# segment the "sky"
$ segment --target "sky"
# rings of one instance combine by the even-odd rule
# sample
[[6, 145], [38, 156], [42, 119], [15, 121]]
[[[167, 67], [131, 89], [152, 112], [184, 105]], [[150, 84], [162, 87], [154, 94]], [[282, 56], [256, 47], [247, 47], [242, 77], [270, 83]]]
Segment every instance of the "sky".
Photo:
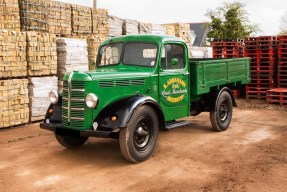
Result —
[[[214, 10], [225, 2], [234, 2], [234, 0], [199, 0], [195, 1], [183, 0], [97, 0], [97, 7], [100, 8], [108, 9], [110, 15], [118, 16], [123, 19], [134, 19], [143, 22], [148, 22], [158, 24], [179, 22], [188, 23], [204, 22], [209, 21], [205, 14], [208, 9]], [[257, 34], [260, 35], [277, 35], [280, 28], [280, 20], [287, 12], [287, 0], [238, 0], [246, 4], [246, 9], [249, 14], [248, 18], [249, 18], [251, 24], [259, 24], [260, 29], [263, 31]], [[89, 6], [93, 6], [93, 0], [59, 0], [63, 2], [72, 3]]]

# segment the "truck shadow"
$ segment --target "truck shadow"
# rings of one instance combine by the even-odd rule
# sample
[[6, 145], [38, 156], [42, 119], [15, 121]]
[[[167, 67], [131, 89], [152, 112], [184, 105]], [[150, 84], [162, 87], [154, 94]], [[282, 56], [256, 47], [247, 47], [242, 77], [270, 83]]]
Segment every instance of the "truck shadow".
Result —
[[[57, 157], [58, 161], [63, 161], [73, 166], [77, 166], [80, 161], [81, 167], [115, 167], [136, 166], [137, 164], [131, 163], [124, 159], [122, 155], [120, 150], [119, 141], [114, 139], [89, 138], [89, 140], [82, 146], [78, 148], [72, 149], [67, 149], [61, 146], [56, 141], [54, 144], [53, 157]], [[194, 124], [189, 125], [175, 128], [168, 131], [159, 131], [159, 137], [167, 139], [171, 137], [180, 137], [181, 134], [187, 135], [194, 136], [194, 134], [198, 135], [209, 135], [214, 133], [211, 127], [204, 125]], [[157, 142], [161, 142], [160, 138]]]
[[121, 166], [130, 165], [130, 163], [124, 159], [124, 158], [121, 154], [119, 144], [117, 140], [109, 139], [90, 138], [83, 146], [73, 149], [67, 149], [63, 147], [56, 143], [58, 150], [53, 152], [53, 156], [61, 159], [61, 161], [65, 161], [70, 164], [79, 164], [79, 163], [83, 166], [97, 166], [101, 165], [101, 167], [111, 167], [115, 166], [116, 167]]

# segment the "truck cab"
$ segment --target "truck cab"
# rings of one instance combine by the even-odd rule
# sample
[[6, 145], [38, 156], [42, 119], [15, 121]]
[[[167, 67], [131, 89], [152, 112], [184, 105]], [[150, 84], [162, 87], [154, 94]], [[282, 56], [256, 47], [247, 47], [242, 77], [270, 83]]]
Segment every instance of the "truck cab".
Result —
[[[84, 144], [89, 137], [106, 137], [119, 139], [121, 151], [124, 157], [131, 162], [138, 163], [146, 160], [152, 153], [156, 145], [159, 129], [167, 130], [167, 124], [181, 118], [199, 114], [204, 111], [211, 112], [211, 124], [218, 131], [223, 131], [227, 129], [230, 123], [232, 115], [232, 106], [236, 105], [232, 94], [228, 86], [235, 86], [239, 83], [243, 84], [248, 82], [248, 70], [239, 74], [236, 80], [217, 84], [204, 92], [196, 92], [197, 85], [196, 81], [200, 80], [200, 63], [195, 63], [199, 68], [191, 67], [188, 55], [188, 49], [183, 40], [175, 37], [159, 35], [130, 35], [111, 38], [102, 43], [99, 48], [95, 71], [83, 72], [75, 71], [64, 76], [63, 93], [59, 94], [55, 91], [50, 92], [49, 97], [51, 102], [44, 120], [40, 127], [55, 132], [55, 137], [60, 144], [67, 148], [73, 148]], [[243, 60], [242, 66], [248, 67], [248, 60]], [[206, 74], [217, 75], [210, 71]]]

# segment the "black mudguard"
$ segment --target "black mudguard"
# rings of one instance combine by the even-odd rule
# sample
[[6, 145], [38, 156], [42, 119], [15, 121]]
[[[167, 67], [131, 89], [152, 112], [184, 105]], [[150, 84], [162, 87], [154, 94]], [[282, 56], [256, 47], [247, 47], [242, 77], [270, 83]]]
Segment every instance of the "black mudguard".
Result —
[[[59, 96], [59, 100], [57, 104], [50, 104], [50, 105], [46, 113], [45, 118], [45, 122], [47, 118], [48, 119], [49, 119], [50, 124], [51, 123], [53, 123], [57, 124], [62, 123], [62, 98], [63, 97]], [[53, 109], [53, 113], [49, 113], [50, 108], [51, 109]]]
[[[143, 105], [148, 105], [152, 107], [155, 111], [158, 117], [160, 128], [165, 128], [165, 122], [163, 113], [161, 108], [158, 104], [153, 98], [145, 96], [135, 96], [131, 97], [125, 98], [113, 103], [102, 110], [98, 116], [94, 121], [98, 123], [99, 127], [103, 128], [114, 129], [127, 127], [128, 124], [135, 110], [139, 107]], [[111, 121], [111, 117], [116, 115], [117, 119], [116, 121]]]

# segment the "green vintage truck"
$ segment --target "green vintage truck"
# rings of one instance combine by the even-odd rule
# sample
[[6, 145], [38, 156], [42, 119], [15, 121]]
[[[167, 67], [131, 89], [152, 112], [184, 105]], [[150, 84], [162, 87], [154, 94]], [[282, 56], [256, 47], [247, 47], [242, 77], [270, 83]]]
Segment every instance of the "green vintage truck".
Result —
[[66, 74], [64, 79], [63, 92], [60, 94], [52, 90], [49, 95], [51, 103], [46, 114], [44, 122], [40, 124], [41, 128], [53, 131], [58, 142], [66, 148], [73, 148], [84, 144], [89, 137], [102, 137], [119, 139], [121, 152], [126, 159], [132, 162], [137, 163], [144, 161], [151, 155], [156, 145], [159, 130], [167, 130], [177, 126], [184, 125], [185, 122], [175, 120], [182, 118], [197, 115], [202, 112], [210, 112], [210, 119], [213, 129], [217, 131], [224, 131], [228, 128], [232, 118], [232, 109], [236, 104], [231, 89], [250, 82], [250, 58], [230, 59], [189, 59], [188, 49], [183, 40], [175, 37], [159, 35], [129, 35], [111, 38], [102, 43], [99, 49], [96, 65], [96, 70], [87, 72], [74, 72]]

